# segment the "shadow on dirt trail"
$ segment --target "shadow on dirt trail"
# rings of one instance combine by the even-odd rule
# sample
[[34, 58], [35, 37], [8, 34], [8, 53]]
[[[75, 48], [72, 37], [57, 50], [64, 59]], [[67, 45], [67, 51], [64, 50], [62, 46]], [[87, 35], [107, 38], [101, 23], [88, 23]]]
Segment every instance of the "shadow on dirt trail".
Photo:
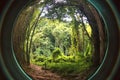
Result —
[[68, 76], [64, 76], [58, 75], [58, 74], [53, 72], [49, 70], [46, 70], [42, 69], [42, 67], [32, 64], [28, 67], [24, 67], [24, 69], [30, 77], [34, 80], [85, 80], [87, 78], [88, 74], [89, 73], [93, 72], [91, 70], [83, 72], [82, 74], [69, 74]]

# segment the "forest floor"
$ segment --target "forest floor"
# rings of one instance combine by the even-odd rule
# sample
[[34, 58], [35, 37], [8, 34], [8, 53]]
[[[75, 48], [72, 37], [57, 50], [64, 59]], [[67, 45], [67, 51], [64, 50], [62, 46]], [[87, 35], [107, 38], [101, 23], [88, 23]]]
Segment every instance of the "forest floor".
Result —
[[[24, 67], [24, 69], [30, 77], [34, 80], [85, 80], [88, 75], [88, 73], [91, 73], [91, 70], [87, 71], [83, 72], [85, 73], [79, 74], [70, 74], [67, 76], [62, 76], [49, 70], [46, 70], [39, 66], [32, 64], [28, 67]], [[92, 70], [93, 72], [93, 69]]]

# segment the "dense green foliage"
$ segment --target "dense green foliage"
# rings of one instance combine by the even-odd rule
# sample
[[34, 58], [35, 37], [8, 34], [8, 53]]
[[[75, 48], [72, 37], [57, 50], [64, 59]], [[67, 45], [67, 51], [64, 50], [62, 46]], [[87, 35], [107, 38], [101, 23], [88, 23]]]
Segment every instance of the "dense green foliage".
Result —
[[[33, 17], [30, 24], [31, 30], [28, 41], [26, 41], [30, 44], [27, 46], [31, 46], [30, 49], [30, 59], [31, 63], [41, 66], [45, 69], [48, 69], [58, 73], [64, 76], [70, 73], [74, 73], [75, 74], [83, 72], [84, 70], [88, 70], [92, 64], [92, 54], [94, 50], [93, 49], [93, 45], [91, 42], [90, 38], [92, 34], [92, 30], [89, 24], [86, 19], [83, 21], [83, 17], [84, 18], [88, 19], [81, 13], [79, 13], [79, 14], [75, 12], [77, 9], [73, 7], [69, 6], [71, 7], [60, 7], [57, 9], [56, 7], [55, 11], [53, 10], [48, 14], [42, 13], [42, 10], [41, 8], [37, 8], [34, 12]], [[58, 12], [57, 18], [53, 18], [55, 17], [55, 15], [51, 15], [55, 13], [53, 12]], [[70, 16], [72, 18], [67, 17], [63, 17], [66, 13], [66, 16]], [[40, 18], [40, 14], [42, 15]], [[41, 9], [41, 12], [38, 11], [40, 11]], [[78, 21], [81, 20], [82, 20], [82, 21]], [[43, 11], [44, 13], [44, 10]]]
[[65, 75], [69, 73], [78, 73], [87, 69], [92, 65], [92, 55], [94, 51], [93, 48], [93, 44], [91, 40], [92, 31], [91, 26], [90, 26], [86, 16], [77, 8], [74, 6], [61, 6], [51, 5], [49, 2], [45, 4], [44, 3], [40, 5], [40, 4], [38, 5], [42, 7], [34, 6], [29, 8], [32, 9], [33, 9], [33, 13], [31, 17], [32, 18], [26, 31], [26, 39], [24, 43], [24, 48], [28, 58], [27, 57], [28, 62], [30, 58], [31, 63], [41, 66], [45, 69], [49, 69], [58, 73]]
[[[67, 22], [60, 22], [57, 20], [50, 20], [46, 18], [44, 18], [40, 21], [39, 22], [37, 29], [36, 27], [35, 33], [33, 37], [32, 49], [31, 58], [31, 63], [41, 66], [43, 66], [44, 69], [49, 69], [60, 74], [64, 76], [70, 73], [74, 73], [75, 74], [80, 73], [85, 70], [89, 69], [92, 64], [92, 51], [93, 51], [91, 42], [85, 32], [84, 30], [83, 32], [81, 25], [79, 25], [79, 35], [81, 43], [81, 51], [77, 52], [75, 48], [77, 46], [73, 46], [72, 43], [72, 35], [73, 37], [72, 26], [74, 26]], [[87, 23], [86, 25], [86, 29], [89, 35], [90, 37], [91, 35], [91, 29], [89, 25]], [[44, 22], [44, 26], [43, 24]]]
[[[34, 36], [33, 35], [32, 52], [33, 54], [37, 54], [41, 55], [50, 56], [54, 49], [58, 47], [59, 49], [60, 47], [61, 53], [64, 53], [66, 55], [76, 55], [77, 53], [79, 54], [80, 53], [82, 54], [83, 52], [90, 50], [90, 47], [88, 46], [92, 46], [88, 37], [87, 36], [86, 34], [85, 36], [85, 31], [83, 31], [81, 26], [79, 26], [79, 33], [80, 31], [79, 35], [81, 43], [81, 51], [79, 51], [79, 53], [78, 52], [75, 52], [74, 48], [77, 46], [72, 46], [75, 44], [72, 44], [72, 39], [73, 41], [72, 36], [73, 36], [72, 33], [73, 35], [72, 29], [72, 25], [69, 24], [71, 23], [60, 22], [56, 20], [53, 21], [45, 18], [43, 18], [39, 23], [37, 28], [36, 28]], [[89, 31], [89, 35], [91, 35], [91, 29], [89, 25], [86, 26], [87, 28], [88, 33]], [[89, 55], [91, 52], [89, 51]], [[44, 25], [42, 24], [45, 23]], [[83, 38], [84, 36], [84, 40]]]
[[89, 56], [85, 57], [81, 56], [77, 57], [71, 56], [64, 56], [64, 55], [57, 57], [54, 61], [53, 57], [38, 56], [35, 56], [34, 54], [34, 59], [32, 59], [32, 63], [43, 67], [43, 69], [52, 70], [50, 71], [57, 72], [59, 74], [61, 74], [63, 76], [71, 74], [76, 74], [81, 73], [89, 69], [92, 64], [91, 57]]

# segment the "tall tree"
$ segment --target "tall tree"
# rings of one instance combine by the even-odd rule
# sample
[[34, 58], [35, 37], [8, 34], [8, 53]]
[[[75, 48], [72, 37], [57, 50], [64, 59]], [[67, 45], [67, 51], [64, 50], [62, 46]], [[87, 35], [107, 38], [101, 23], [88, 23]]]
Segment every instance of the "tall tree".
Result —
[[[27, 63], [26, 58], [25, 49], [24, 45], [25, 39], [26, 35], [25, 37], [27, 28], [28, 27], [31, 19], [32, 13], [33, 15], [33, 10], [32, 9], [28, 7], [27, 9], [23, 10], [19, 16], [15, 26], [14, 29], [13, 34], [14, 32], [13, 37], [13, 42], [14, 46], [13, 44], [14, 50], [14, 51], [18, 60], [19, 63], [23, 65], [25, 65]], [[27, 14], [28, 13], [30, 14]]]

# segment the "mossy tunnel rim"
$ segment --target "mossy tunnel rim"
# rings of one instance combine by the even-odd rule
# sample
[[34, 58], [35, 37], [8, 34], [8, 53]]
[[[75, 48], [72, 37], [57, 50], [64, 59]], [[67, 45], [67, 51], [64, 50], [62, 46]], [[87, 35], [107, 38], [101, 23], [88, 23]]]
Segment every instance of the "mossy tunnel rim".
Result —
[[[1, 56], [0, 56], [3, 61], [3, 62], [2, 66], [4, 70], [8, 72], [8, 74], [6, 76], [7, 78], [12, 80], [13, 79], [21, 80], [22, 79], [27, 80], [31, 78], [25, 74], [17, 62], [14, 55], [12, 47], [11, 39], [13, 26], [14, 22], [16, 19], [17, 15], [21, 10], [23, 7], [24, 6], [30, 2], [31, 1], [12, 1], [14, 2], [10, 2], [7, 7], [5, 13], [6, 13], [4, 18], [1, 30], [1, 54], [2, 52]], [[118, 55], [119, 49], [119, 29], [115, 18], [113, 13], [112, 12], [111, 8], [109, 6], [106, 1], [100, 1], [90, 0], [89, 2], [93, 4], [93, 6], [100, 12], [98, 13], [102, 16], [102, 20], [103, 19], [107, 29], [109, 36], [108, 35], [109, 44], [107, 48], [108, 48], [107, 52], [105, 53], [107, 53], [102, 64], [98, 69], [95, 74], [92, 75], [92, 77], [90, 77], [90, 79], [95, 80], [99, 78], [100, 80], [104, 80], [105, 79], [111, 74], [108, 73], [112, 72], [112, 70], [113, 68]], [[107, 12], [105, 14], [103, 11], [104, 7], [105, 8]], [[111, 19], [116, 22], [110, 22], [111, 20]], [[115, 53], [117, 54], [112, 54]], [[116, 49], [115, 47], [116, 45]], [[107, 63], [107, 67], [106, 65]], [[110, 16], [112, 17], [109, 17]], [[11, 22], [8, 22], [9, 21]], [[115, 26], [117, 27], [114, 27]], [[115, 35], [117, 36], [114, 36]], [[6, 75], [6, 72], [5, 73]]]

